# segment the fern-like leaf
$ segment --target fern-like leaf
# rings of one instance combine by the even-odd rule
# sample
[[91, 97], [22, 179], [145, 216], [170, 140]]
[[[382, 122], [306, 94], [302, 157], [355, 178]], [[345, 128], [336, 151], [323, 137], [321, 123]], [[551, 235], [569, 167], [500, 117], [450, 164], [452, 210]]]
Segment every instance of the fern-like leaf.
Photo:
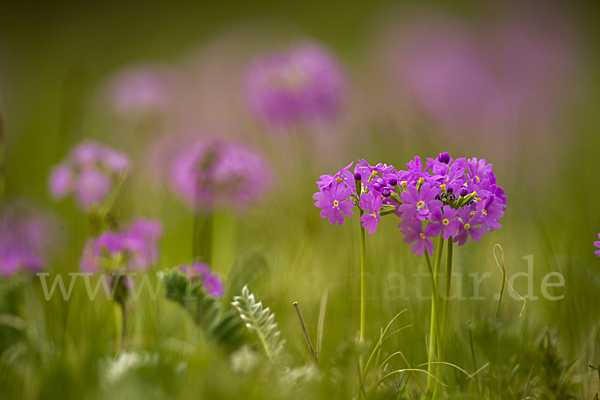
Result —
[[281, 333], [278, 329], [278, 325], [275, 321], [275, 314], [268, 308], [263, 308], [262, 302], [256, 302], [255, 295], [249, 292], [247, 285], [243, 287], [241, 296], [235, 296], [232, 305], [237, 309], [242, 320], [249, 331], [255, 333], [258, 337], [258, 341], [263, 348], [268, 359], [273, 362], [282, 349], [285, 342], [280, 337]]

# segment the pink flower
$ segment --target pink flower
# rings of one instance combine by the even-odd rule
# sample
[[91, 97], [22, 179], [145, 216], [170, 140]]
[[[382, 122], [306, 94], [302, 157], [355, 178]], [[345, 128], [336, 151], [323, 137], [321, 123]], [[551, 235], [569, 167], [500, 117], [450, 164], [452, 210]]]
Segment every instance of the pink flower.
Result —
[[194, 207], [213, 208], [219, 206], [230, 206], [240, 209], [244, 209], [257, 201], [271, 185], [273, 176], [269, 166], [261, 154], [243, 145], [217, 140], [205, 140], [193, 144], [180, 152], [174, 161], [171, 171], [172, 175], [171, 186], [176, 193]]
[[411, 253], [417, 253], [417, 256], [422, 256], [426, 249], [430, 256], [433, 251], [434, 246], [431, 240], [426, 235], [423, 229], [421, 221], [416, 219], [405, 221], [407, 223], [403, 225], [402, 232], [405, 236], [403, 239], [403, 241], [408, 244], [414, 243], [411, 248]]
[[86, 244], [80, 264], [81, 271], [97, 273], [102, 265], [103, 261], [112, 262], [121, 262], [123, 265], [111, 265], [117, 267], [123, 266], [129, 270], [145, 270], [155, 265], [158, 260], [158, 251], [157, 242], [162, 233], [162, 227], [159, 222], [150, 220], [136, 220], [131, 225], [129, 229], [125, 231], [115, 232], [106, 232], [96, 238], [90, 238]]
[[54, 218], [47, 214], [33, 208], [28, 204], [20, 201], [15, 203], [8, 204], [5, 208], [3, 219], [0, 228], [0, 275], [8, 277], [20, 271], [37, 272], [45, 266], [45, 259], [52, 247], [56, 247], [58, 225]]
[[59, 200], [73, 193], [81, 207], [86, 210], [95, 205], [101, 204], [110, 192], [118, 176], [128, 170], [130, 163], [127, 156], [108, 147], [91, 141], [87, 141], [72, 149], [65, 160], [51, 171], [49, 179], [49, 191], [54, 199]]
[[212, 273], [209, 265], [205, 263], [194, 262], [190, 265], [183, 265], [178, 268], [183, 272], [186, 273], [192, 282], [199, 281], [203, 284], [208, 294], [218, 297], [222, 297], [225, 290], [224, 285], [219, 275]]
[[312, 125], [333, 120], [340, 114], [346, 95], [346, 81], [340, 65], [329, 52], [318, 45], [309, 43], [291, 48], [288, 52], [267, 54], [256, 58], [246, 72], [245, 89], [248, 105], [255, 116], [262, 122], [278, 130], [292, 128], [299, 125]]
[[352, 189], [343, 184], [334, 181], [331, 185], [314, 194], [313, 199], [318, 201], [314, 202], [317, 207], [322, 209], [320, 213], [321, 217], [325, 218], [329, 218], [329, 222], [333, 225], [337, 223], [341, 226], [344, 222], [344, 216], [349, 218], [353, 216], [352, 206], [354, 206], [354, 202], [349, 198], [352, 193]]

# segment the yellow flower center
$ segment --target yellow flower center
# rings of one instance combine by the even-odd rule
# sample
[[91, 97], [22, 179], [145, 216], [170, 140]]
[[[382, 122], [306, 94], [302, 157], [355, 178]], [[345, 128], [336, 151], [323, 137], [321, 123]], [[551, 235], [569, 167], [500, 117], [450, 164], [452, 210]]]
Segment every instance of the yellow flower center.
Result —
[[424, 233], [420, 233], [420, 237], [423, 239], [425, 239], [425, 237]]
[[269, 80], [272, 87], [279, 89], [287, 89], [295, 92], [300, 90], [306, 85], [309, 80], [309, 77], [300, 65], [290, 65], [278, 74], [271, 76]]
[[338, 207], [339, 203], [338, 200], [334, 200], [333, 204], [335, 206], [333, 207]]
[[442, 225], [447, 225], [449, 224], [449, 220], [447, 219], [443, 219], [442, 223], [444, 224]]
[[467, 222], [464, 226], [464, 229], [468, 230], [470, 228], [470, 224], [468, 223]]
[[483, 212], [483, 214], [487, 216], [487, 214], [488, 214], [486, 210], [481, 211]]
[[417, 208], [420, 208], [424, 206], [425, 205], [424, 201], [419, 201], [417, 204]]
[[376, 212], [374, 212], [371, 214], [375, 217], [377, 217], [377, 216]]

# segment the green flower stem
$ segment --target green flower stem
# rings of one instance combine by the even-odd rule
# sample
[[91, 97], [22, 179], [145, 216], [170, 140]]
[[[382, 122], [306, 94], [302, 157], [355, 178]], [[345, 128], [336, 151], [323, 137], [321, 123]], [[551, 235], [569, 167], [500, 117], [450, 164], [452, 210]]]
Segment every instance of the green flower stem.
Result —
[[2, 111], [0, 108], [0, 225], [3, 220], [4, 201], [5, 183], [5, 164], [6, 160], [5, 146], [4, 121]]
[[[359, 219], [361, 243], [361, 277], [360, 314], [360, 328], [359, 339], [360, 343], [364, 342], [366, 326], [366, 292], [365, 277], [366, 255], [366, 233], [364, 228], [363, 228], [361, 220]], [[363, 399], [365, 397], [364, 390], [363, 367], [364, 369], [364, 357], [362, 354], [359, 359], [359, 380], [360, 384], [359, 395], [359, 399]], [[360, 217], [364, 214], [363, 210], [360, 210]]]
[[[362, 224], [359, 218], [361, 237], [361, 295], [360, 315], [360, 331], [359, 338], [361, 342], [364, 341], [366, 326], [366, 321], [365, 317], [366, 311], [366, 294], [365, 275], [366, 253], [366, 249], [365, 242], [366, 234], [365, 230], [362, 225]], [[361, 218], [364, 212], [361, 209], [360, 214]]]
[[437, 313], [439, 312], [437, 276], [439, 272], [444, 244], [443, 238], [440, 236], [438, 243], [434, 269], [432, 267], [428, 252], [424, 252], [431, 278], [432, 294], [431, 316], [430, 325], [430, 336], [428, 356], [428, 380], [427, 385], [428, 393], [432, 391], [434, 383], [433, 373], [436, 350], [437, 339], [439, 330], [439, 322], [437, 319]]
[[120, 352], [118, 351], [121, 350], [122, 346], [123, 334], [124, 330], [122, 318], [123, 318], [122, 310], [120, 304], [115, 303], [113, 309], [115, 320], [116, 346], [116, 352]]
[[[444, 351], [445, 337], [447, 332], [448, 318], [449, 299], [451, 287], [452, 271], [453, 245], [452, 238], [448, 238], [447, 261], [445, 279], [445, 283], [442, 314], [441, 321], [441, 329], [438, 344], [438, 361], [442, 361], [444, 357]], [[438, 393], [441, 395], [443, 390], [440, 384], [436, 384], [433, 397], [436, 398]], [[437, 369], [437, 376], [439, 380], [441, 380], [442, 370], [442, 364], [438, 364]]]
[[427, 391], [430, 392], [434, 383], [433, 376], [432, 377], [433, 369], [433, 364], [431, 363], [434, 359], [435, 355], [435, 338], [437, 329], [436, 328], [436, 307], [437, 301], [435, 293], [436, 293], [436, 285], [434, 273], [429, 256], [427, 251], [425, 251], [425, 256], [431, 278], [432, 293], [431, 312], [430, 327], [430, 331], [428, 351], [428, 370]]
[[[504, 266], [504, 256], [502, 248], [499, 244], [496, 244], [493, 249], [494, 253], [494, 258], [495, 256], [495, 248], [496, 246], [500, 248], [502, 256], [501, 263], [502, 279], [502, 283], [501, 287], [500, 294], [497, 305], [494, 319], [497, 319], [505, 287], [506, 279], [506, 270]], [[496, 258], [496, 262], [498, 262], [497, 260]]]
[[119, 303], [121, 312], [121, 338], [120, 347], [122, 350], [125, 346], [126, 327], [127, 321], [127, 310], [126, 303], [125, 301], [121, 303]]
[[192, 254], [193, 258], [199, 258], [200, 261], [210, 265], [212, 261], [212, 254], [213, 222], [214, 217], [212, 211], [206, 210], [202, 210], [199, 206], [194, 215]]

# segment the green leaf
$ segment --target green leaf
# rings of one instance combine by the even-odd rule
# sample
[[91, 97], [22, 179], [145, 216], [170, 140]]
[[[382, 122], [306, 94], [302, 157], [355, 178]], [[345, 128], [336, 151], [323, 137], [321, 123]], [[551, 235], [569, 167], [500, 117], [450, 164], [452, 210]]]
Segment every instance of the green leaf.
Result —
[[176, 267], [170, 270], [163, 272], [161, 276], [165, 285], [167, 298], [180, 304], [188, 311], [196, 323], [203, 331], [208, 339], [217, 343], [229, 352], [238, 348], [244, 341], [244, 333], [243, 326], [233, 311], [222, 311], [218, 298], [209, 294], [201, 283], [192, 283], [187, 275], [183, 273]]
[[279, 338], [281, 333], [278, 329], [278, 324], [274, 321], [275, 316], [268, 307], [263, 309], [262, 302], [256, 302], [255, 295], [250, 293], [247, 285], [243, 287], [241, 296], [235, 296], [232, 305], [238, 310], [239, 314], [247, 329], [257, 335], [259, 343], [263, 348], [268, 359], [273, 362], [282, 349], [285, 342]]

